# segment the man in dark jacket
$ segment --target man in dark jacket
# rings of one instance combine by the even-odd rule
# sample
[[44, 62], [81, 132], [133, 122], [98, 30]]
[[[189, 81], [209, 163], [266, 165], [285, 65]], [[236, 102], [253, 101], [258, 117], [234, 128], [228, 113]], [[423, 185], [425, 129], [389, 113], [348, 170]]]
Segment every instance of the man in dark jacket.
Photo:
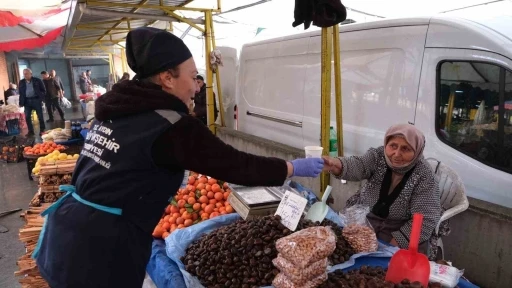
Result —
[[192, 55], [181, 39], [166, 31], [148, 27], [143, 27], [129, 31], [126, 42], [127, 62], [138, 80], [127, 80], [113, 86], [111, 90], [96, 101], [95, 116], [73, 175], [72, 186], [62, 187], [70, 192], [49, 209], [46, 225], [34, 253], [40, 273], [52, 288], [71, 287], [75, 288], [88, 287], [141, 287], [145, 276], [145, 269], [151, 254], [152, 233], [160, 218], [169, 198], [175, 194], [183, 180], [185, 169], [194, 171], [233, 183], [250, 186], [279, 186], [290, 176], [317, 177], [325, 166], [322, 158], [297, 159], [291, 162], [276, 158], [268, 158], [241, 152], [224, 143], [212, 133], [197, 119], [189, 115], [187, 106], [198, 89], [195, 81], [197, 72]]
[[53, 112], [56, 108], [60, 116], [62, 121], [65, 121], [64, 113], [59, 104], [59, 98], [63, 96], [63, 91], [56, 79], [50, 76], [47, 71], [42, 71], [41, 73], [46, 90], [46, 95], [45, 100], [47, 111], [49, 118], [48, 122], [53, 122], [54, 120], [53, 116]]
[[[192, 116], [194, 116], [201, 120], [207, 126], [207, 98], [206, 87], [204, 79], [201, 75], [197, 75], [197, 79], [196, 80], [200, 90], [195, 94], [194, 99], [194, 104], [195, 104]], [[217, 118], [218, 112], [215, 98], [215, 93], [213, 93], [214, 97], [214, 122]]]
[[32, 77], [32, 71], [28, 68], [23, 70], [24, 78], [20, 81], [19, 85], [19, 94], [20, 92], [19, 105], [21, 107], [25, 107], [25, 112], [26, 120], [28, 128], [28, 132], [27, 136], [34, 136], [34, 130], [32, 121], [31, 116], [34, 109], [37, 115], [40, 127], [40, 134], [45, 130], [45, 126], [43, 114], [42, 109], [42, 101], [44, 101], [46, 95], [46, 91], [45, 86], [42, 80], [36, 77]]
[[79, 79], [79, 83], [80, 89], [82, 94], [87, 94], [88, 90], [88, 81], [87, 77], [86, 72], [82, 72]]

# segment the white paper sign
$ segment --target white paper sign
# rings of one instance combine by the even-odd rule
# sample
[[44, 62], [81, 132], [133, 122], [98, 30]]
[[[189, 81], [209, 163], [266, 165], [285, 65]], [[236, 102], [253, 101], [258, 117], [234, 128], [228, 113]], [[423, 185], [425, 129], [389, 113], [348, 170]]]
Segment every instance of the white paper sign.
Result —
[[307, 203], [307, 199], [289, 191], [286, 191], [281, 201], [275, 214], [281, 216], [281, 223], [286, 227], [292, 231], [296, 230], [298, 223], [302, 215]]

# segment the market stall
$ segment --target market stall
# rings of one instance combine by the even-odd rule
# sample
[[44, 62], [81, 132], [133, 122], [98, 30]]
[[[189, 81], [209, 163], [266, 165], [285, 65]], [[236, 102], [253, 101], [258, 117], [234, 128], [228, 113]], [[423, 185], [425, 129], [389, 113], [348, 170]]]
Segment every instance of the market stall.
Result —
[[[29, 204], [29, 208], [20, 215], [25, 221], [25, 225], [19, 230], [19, 239], [25, 245], [26, 253], [20, 257], [17, 263], [19, 270], [13, 274], [19, 277], [19, 282], [23, 288], [36, 287], [40, 288], [49, 287], [45, 280], [41, 276], [34, 259], [31, 257], [40, 235], [43, 230], [44, 218], [40, 214], [65, 194], [60, 190], [58, 185], [66, 185], [71, 183], [72, 175], [78, 155], [69, 155], [62, 153], [57, 149], [48, 154], [39, 157], [34, 156], [36, 164], [32, 172], [39, 182], [38, 190], [32, 199]], [[27, 147], [27, 151], [34, 148]]]
[[[275, 241], [294, 233], [276, 222], [275, 216], [255, 217], [242, 221], [241, 216], [235, 213], [217, 217], [196, 224], [191, 227], [180, 229], [176, 229], [169, 235], [165, 235], [165, 240], [155, 239], [153, 243], [152, 255], [147, 267], [147, 272], [157, 287], [202, 287], [204, 283], [209, 283], [207, 287], [228, 287], [234, 283], [239, 282], [235, 287], [262, 287], [269, 286], [277, 276], [279, 265], [275, 261], [277, 254]], [[343, 231], [340, 225], [344, 220], [330, 208], [327, 214], [327, 221], [322, 222], [322, 226], [329, 227], [335, 232], [337, 238], [334, 251], [327, 257], [330, 265], [321, 270], [328, 272], [325, 276], [327, 280], [319, 281], [322, 285], [313, 287], [341, 287], [339, 286], [329, 286], [348, 275], [349, 271], [359, 269], [357, 273], [362, 274], [361, 269], [381, 267], [381, 270], [368, 270], [377, 283], [383, 283], [384, 272], [388, 265], [391, 258], [398, 249], [380, 242], [376, 250], [366, 252], [355, 249], [342, 237]], [[316, 201], [315, 194], [296, 183], [292, 182], [287, 187], [293, 189], [306, 199], [309, 205]], [[299, 221], [297, 230], [319, 227], [303, 219]], [[477, 287], [465, 279], [457, 277], [457, 287]], [[221, 270], [226, 274], [216, 274], [213, 278], [208, 275], [212, 268], [216, 271]], [[246, 259], [251, 269], [243, 271]], [[347, 287], [395, 287], [393, 286], [358, 286]], [[322, 246], [319, 239], [314, 246]], [[298, 257], [307, 257], [307, 251]], [[455, 267], [441, 266], [457, 271]], [[247, 247], [260, 247], [255, 250]], [[430, 287], [442, 287], [434, 284]], [[402, 287], [418, 287], [406, 285]], [[251, 274], [254, 269], [257, 274]], [[253, 237], [254, 242], [250, 242]]]

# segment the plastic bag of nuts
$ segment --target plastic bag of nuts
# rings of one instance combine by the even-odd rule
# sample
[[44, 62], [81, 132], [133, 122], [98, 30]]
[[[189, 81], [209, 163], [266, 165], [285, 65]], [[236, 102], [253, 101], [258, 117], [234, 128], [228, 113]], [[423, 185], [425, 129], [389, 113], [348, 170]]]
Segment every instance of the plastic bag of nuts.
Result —
[[336, 236], [330, 227], [323, 227], [313, 227], [304, 229], [282, 238], [278, 239], [276, 242], [276, 250], [287, 260], [297, 268], [304, 268], [311, 264], [329, 256], [336, 249]]
[[371, 227], [365, 226], [357, 225], [349, 225], [343, 228], [343, 236], [345, 239], [357, 253], [368, 252], [373, 252], [377, 251], [378, 247], [378, 241], [375, 233]]
[[285, 275], [289, 280], [297, 284], [303, 283], [315, 278], [321, 274], [326, 272], [327, 264], [327, 258], [318, 261], [311, 264], [306, 268], [302, 269], [295, 266], [279, 254], [277, 255], [279, 256], [272, 261], [275, 267], [279, 269], [281, 273]]
[[326, 272], [324, 273], [319, 275], [315, 278], [311, 279], [310, 281], [304, 282], [299, 285], [295, 284], [282, 273], [279, 273], [274, 279], [272, 283], [272, 285], [276, 288], [313, 288], [317, 287], [326, 281], [328, 277], [327, 273]]

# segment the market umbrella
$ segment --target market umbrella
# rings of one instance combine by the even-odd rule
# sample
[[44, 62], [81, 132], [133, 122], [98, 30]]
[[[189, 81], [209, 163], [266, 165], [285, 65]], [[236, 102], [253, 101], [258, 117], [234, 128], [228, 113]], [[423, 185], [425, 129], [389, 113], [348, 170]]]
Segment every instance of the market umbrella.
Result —
[[[0, 51], [5, 51], [31, 49], [42, 47], [57, 39], [62, 32], [66, 24], [69, 17], [70, 2], [63, 4], [61, 0], [47, 0], [37, 1], [49, 6], [42, 6], [37, 4], [33, 1], [28, 5], [26, 0], [14, 1], [10, 1], [0, 0], [0, 35], [2, 35], [0, 42]], [[48, 5], [50, 4], [59, 4], [57, 5]], [[24, 2], [26, 6], [22, 6]]]

